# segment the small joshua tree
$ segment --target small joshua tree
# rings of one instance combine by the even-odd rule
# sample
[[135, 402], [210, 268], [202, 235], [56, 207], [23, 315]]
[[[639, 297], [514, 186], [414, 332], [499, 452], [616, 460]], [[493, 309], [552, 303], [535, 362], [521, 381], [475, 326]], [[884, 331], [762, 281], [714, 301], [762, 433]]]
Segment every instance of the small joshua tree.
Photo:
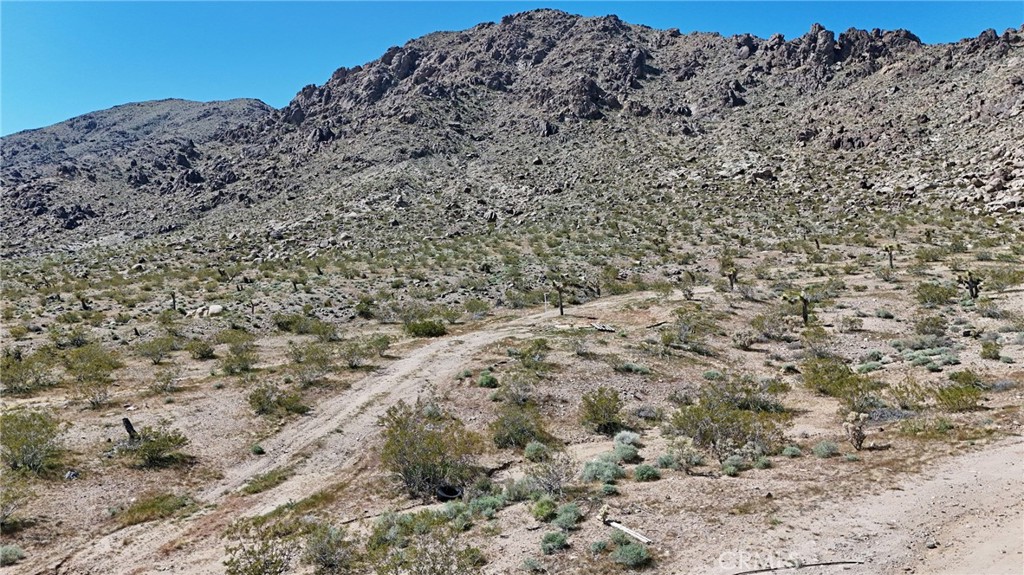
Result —
[[885, 252], [888, 257], [889, 269], [894, 269], [894, 254], [900, 251], [899, 245], [895, 244], [888, 244], [883, 247], [883, 252]]
[[844, 431], [848, 440], [857, 451], [861, 450], [866, 436], [863, 428], [869, 414], [864, 413], [850, 412], [843, 424]]
[[958, 283], [965, 287], [968, 292], [969, 297], [973, 300], [978, 298], [981, 288], [982, 280], [970, 271], [968, 271], [966, 275], [958, 277]]

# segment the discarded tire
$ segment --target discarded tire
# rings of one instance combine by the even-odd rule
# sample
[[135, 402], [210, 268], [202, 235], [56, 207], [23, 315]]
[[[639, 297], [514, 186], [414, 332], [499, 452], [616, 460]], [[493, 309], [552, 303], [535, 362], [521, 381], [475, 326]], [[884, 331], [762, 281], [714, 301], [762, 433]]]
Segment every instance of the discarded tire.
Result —
[[436, 489], [436, 494], [439, 501], [445, 502], [461, 498], [463, 492], [461, 488], [449, 485], [442, 485]]

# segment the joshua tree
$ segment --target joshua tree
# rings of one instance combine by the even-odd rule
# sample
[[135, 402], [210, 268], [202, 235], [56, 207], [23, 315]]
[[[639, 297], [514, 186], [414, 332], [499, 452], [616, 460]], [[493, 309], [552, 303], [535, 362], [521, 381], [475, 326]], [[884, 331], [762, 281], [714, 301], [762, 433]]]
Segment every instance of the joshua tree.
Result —
[[809, 325], [809, 318], [810, 304], [815, 301], [813, 297], [806, 292], [806, 290], [802, 290], [797, 294], [794, 293], [783, 296], [785, 300], [791, 303], [801, 302], [801, 315], [804, 326]]
[[895, 244], [888, 244], [883, 247], [883, 251], [887, 254], [888, 258], [889, 268], [894, 270], [894, 263], [893, 259], [894, 257], [894, 253], [898, 252], [900, 249], [899, 245]]
[[958, 282], [966, 288], [971, 299], [977, 299], [981, 290], [982, 280], [970, 271], [968, 271], [966, 275], [958, 277]]

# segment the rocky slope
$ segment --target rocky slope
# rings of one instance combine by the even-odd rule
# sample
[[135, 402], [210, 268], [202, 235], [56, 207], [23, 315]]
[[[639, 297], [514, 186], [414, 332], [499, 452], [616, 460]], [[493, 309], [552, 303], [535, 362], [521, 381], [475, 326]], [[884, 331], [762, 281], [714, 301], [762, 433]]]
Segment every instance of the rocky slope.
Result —
[[287, 223], [302, 222], [310, 239], [352, 241], [371, 248], [411, 237], [457, 236], [499, 226], [598, 224], [645, 205], [646, 220], [657, 221], [726, 206], [760, 211], [784, 205], [836, 214], [932, 206], [1011, 214], [1024, 210], [1024, 121], [1024, 29], [986, 33], [954, 44], [924, 45], [910, 31], [849, 30], [838, 35], [817, 25], [800, 38], [683, 34], [627, 24], [615, 17], [587, 18], [541, 9], [458, 32], [432, 34], [392, 49], [366, 66], [338, 69], [323, 86], [308, 85], [281, 111], [250, 100], [204, 104], [176, 101], [130, 104], [3, 139], [2, 237], [8, 254], [45, 251], [175, 231], [192, 240], [229, 228], [241, 235], [280, 237]]

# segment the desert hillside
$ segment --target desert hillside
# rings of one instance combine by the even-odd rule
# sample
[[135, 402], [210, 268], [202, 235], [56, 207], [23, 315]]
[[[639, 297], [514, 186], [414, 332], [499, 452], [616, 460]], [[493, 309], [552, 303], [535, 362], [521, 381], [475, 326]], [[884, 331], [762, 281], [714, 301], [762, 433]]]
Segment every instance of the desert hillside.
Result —
[[0, 561], [6, 574], [259, 574], [750, 573], [799, 567], [799, 573], [1020, 574], [1024, 569], [1024, 262], [1024, 27], [944, 45], [925, 45], [910, 31], [812, 30], [797, 38], [689, 34], [540, 9], [465, 30], [427, 35], [301, 91], [280, 111], [253, 99], [205, 103], [171, 100], [128, 104], [1, 139], [0, 394]]

